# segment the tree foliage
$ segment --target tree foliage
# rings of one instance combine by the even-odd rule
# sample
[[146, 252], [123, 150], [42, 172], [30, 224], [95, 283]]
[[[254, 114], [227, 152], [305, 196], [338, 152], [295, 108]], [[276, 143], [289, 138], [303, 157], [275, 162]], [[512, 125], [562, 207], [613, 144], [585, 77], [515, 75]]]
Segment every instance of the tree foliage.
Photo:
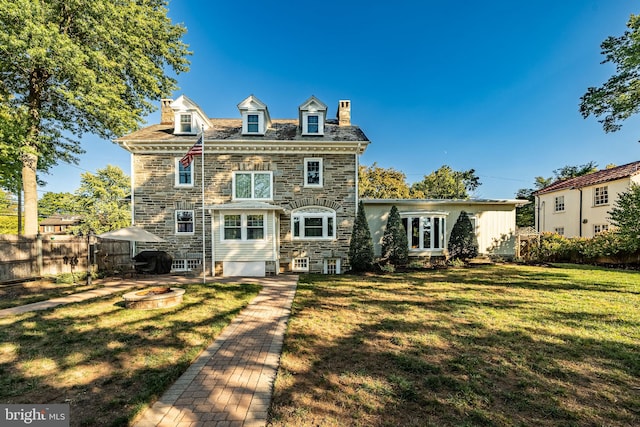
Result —
[[598, 167], [597, 163], [593, 161], [588, 162], [588, 163], [581, 165], [570, 166], [568, 165], [553, 171], [555, 180], [561, 180], [573, 178], [589, 174], [597, 171]]
[[408, 264], [408, 243], [407, 232], [403, 224], [397, 207], [394, 205], [391, 209], [388, 218], [386, 227], [383, 235], [381, 252], [382, 258], [386, 260], [391, 264], [395, 266], [400, 266]]
[[109, 165], [103, 169], [98, 169], [95, 175], [89, 172], [81, 174], [81, 186], [76, 192], [77, 213], [84, 217], [81, 225], [73, 227], [72, 231], [76, 233], [81, 232], [86, 233], [90, 231], [100, 233], [126, 227], [131, 225], [131, 216], [130, 207], [127, 197], [130, 193], [130, 183], [129, 178], [119, 167]]
[[452, 229], [448, 246], [449, 253], [451, 258], [454, 259], [466, 260], [478, 256], [478, 243], [476, 235], [468, 215], [465, 211], [462, 211]]
[[612, 224], [616, 227], [615, 232], [621, 237], [623, 249], [631, 253], [640, 250], [640, 185], [636, 184], [632, 184], [628, 190], [619, 194], [614, 206], [609, 213]]
[[640, 15], [631, 15], [627, 25], [627, 30], [620, 37], [611, 36], [604, 40], [601, 45], [602, 53], [605, 57], [603, 63], [612, 63], [616, 69], [615, 74], [599, 87], [589, 87], [586, 92], [581, 98], [580, 111], [584, 118], [594, 115], [599, 118], [605, 132], [614, 132], [621, 128], [620, 122], [637, 113], [640, 107]]
[[148, 100], [168, 96], [176, 87], [175, 79], [167, 75], [167, 71], [181, 72], [187, 70], [187, 49], [181, 38], [185, 31], [184, 26], [172, 24], [167, 16], [166, 0], [148, 0], [143, 2], [134, 0], [110, 1], [15, 0], [0, 2], [0, 76], [0, 103], [14, 111], [24, 112], [25, 125], [18, 143], [17, 157], [22, 163], [21, 177], [25, 202], [25, 234], [34, 234], [37, 230], [37, 190], [36, 171], [41, 160], [74, 162], [82, 151], [78, 139], [85, 133], [93, 133], [107, 140], [134, 130], [154, 108]]
[[384, 199], [405, 198], [409, 198], [409, 188], [406, 182], [406, 178], [405, 174], [392, 168], [386, 169], [378, 166], [376, 162], [370, 167], [362, 165], [359, 168], [359, 194], [361, 198]]
[[373, 243], [364, 208], [362, 201], [360, 201], [358, 207], [358, 212], [354, 223], [349, 250], [349, 261], [351, 268], [354, 272], [363, 272], [370, 271], [373, 266], [374, 254], [373, 247]]
[[437, 170], [428, 175], [425, 175], [423, 180], [412, 185], [410, 189], [411, 197], [421, 199], [465, 199], [469, 198], [469, 194], [476, 190], [481, 184], [473, 168], [466, 171], [454, 171], [450, 166], [444, 165]]
[[77, 196], [71, 193], [65, 192], [59, 193], [51, 192], [47, 192], [38, 200], [38, 210], [40, 218], [45, 218], [55, 214], [66, 215], [76, 215], [79, 213], [78, 200]]

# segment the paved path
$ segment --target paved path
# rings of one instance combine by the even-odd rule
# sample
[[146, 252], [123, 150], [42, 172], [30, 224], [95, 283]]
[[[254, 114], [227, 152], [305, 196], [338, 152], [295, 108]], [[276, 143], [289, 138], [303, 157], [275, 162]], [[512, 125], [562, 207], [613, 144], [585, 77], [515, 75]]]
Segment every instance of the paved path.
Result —
[[[177, 427], [214, 426], [265, 426], [275, 377], [278, 368], [285, 330], [297, 284], [297, 276], [282, 275], [273, 277], [256, 279], [263, 287], [262, 291], [200, 356], [154, 405], [145, 412], [134, 427], [165, 426]], [[241, 279], [245, 282], [251, 279]]]

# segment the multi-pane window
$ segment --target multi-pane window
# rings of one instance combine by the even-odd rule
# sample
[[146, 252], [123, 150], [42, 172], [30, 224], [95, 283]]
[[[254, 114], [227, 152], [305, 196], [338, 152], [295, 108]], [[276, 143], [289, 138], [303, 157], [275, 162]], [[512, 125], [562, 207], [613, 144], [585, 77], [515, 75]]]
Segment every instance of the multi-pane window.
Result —
[[594, 225], [594, 234], [597, 234], [603, 232], [608, 231], [609, 227], [608, 224], [598, 224]]
[[235, 172], [233, 182], [234, 190], [233, 195], [234, 199], [242, 200], [261, 199], [272, 199], [272, 176], [271, 172]]
[[293, 261], [292, 270], [295, 272], [304, 272], [309, 271], [309, 258], [307, 257], [300, 257], [298, 258], [294, 258]]
[[183, 166], [178, 157], [175, 161], [175, 168], [176, 172], [175, 181], [175, 185], [178, 186], [193, 187], [193, 171], [192, 164], [186, 167]]
[[247, 132], [250, 133], [258, 133], [259, 131], [259, 116], [256, 114], [251, 114], [247, 115]]
[[233, 215], [224, 215], [224, 240], [238, 240], [242, 239], [242, 223], [240, 214]]
[[339, 258], [329, 258], [324, 260], [324, 274], [341, 274], [341, 259]]
[[556, 227], [555, 229], [555, 233], [559, 235], [564, 235], [564, 227]]
[[263, 214], [223, 214], [223, 240], [260, 240], [264, 239], [265, 233], [265, 222]]
[[319, 131], [319, 119], [317, 115], [311, 115], [307, 116], [307, 133], [316, 133], [316, 135]]
[[246, 215], [246, 236], [247, 240], [260, 240], [264, 238], [264, 215]]
[[193, 234], [194, 230], [194, 210], [176, 210], [175, 215], [175, 225], [177, 234]]
[[335, 235], [335, 220], [336, 216], [335, 211], [325, 208], [314, 207], [310, 208], [306, 208], [295, 211], [292, 215], [292, 234], [294, 239], [333, 239]]
[[564, 196], [556, 196], [554, 200], [554, 211], [557, 212], [563, 212], [565, 209], [565, 205]]
[[402, 218], [403, 224], [407, 232], [408, 241], [410, 250], [439, 250], [445, 248], [445, 218], [441, 216], [407, 216]]
[[322, 174], [323, 164], [321, 158], [307, 158], [304, 165], [305, 183], [304, 182], [305, 187], [322, 187]]
[[179, 131], [182, 133], [191, 133], [192, 131], [192, 118], [191, 114], [181, 114], [180, 117], [180, 124]]
[[601, 205], [605, 205], [609, 203], [608, 198], [608, 186], [605, 186], [601, 187], [596, 187], [594, 190], [594, 205], [597, 206]]

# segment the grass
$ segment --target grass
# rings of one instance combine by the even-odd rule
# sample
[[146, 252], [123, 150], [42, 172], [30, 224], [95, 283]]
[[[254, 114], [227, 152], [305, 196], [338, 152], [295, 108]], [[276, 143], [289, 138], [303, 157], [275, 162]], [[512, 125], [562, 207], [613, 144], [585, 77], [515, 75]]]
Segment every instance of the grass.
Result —
[[43, 279], [35, 281], [28, 281], [15, 284], [5, 285], [0, 285], [0, 309], [9, 308], [46, 300], [88, 290], [94, 289], [100, 287], [98, 283], [94, 282], [91, 286], [87, 286], [85, 281], [86, 274], [82, 275], [81, 280], [76, 273], [76, 282], [70, 281], [57, 282], [53, 279]]
[[201, 351], [209, 345], [220, 332], [259, 291], [259, 286], [251, 284], [179, 285], [187, 290], [182, 304], [171, 308], [147, 311], [123, 309], [121, 294], [40, 312], [34, 312], [0, 319], [0, 403], [69, 403], [71, 407], [71, 426], [124, 426], [175, 381]]
[[505, 265], [367, 276], [303, 276], [298, 286], [269, 417], [273, 426], [640, 426], [640, 273], [561, 265], [554, 268]]

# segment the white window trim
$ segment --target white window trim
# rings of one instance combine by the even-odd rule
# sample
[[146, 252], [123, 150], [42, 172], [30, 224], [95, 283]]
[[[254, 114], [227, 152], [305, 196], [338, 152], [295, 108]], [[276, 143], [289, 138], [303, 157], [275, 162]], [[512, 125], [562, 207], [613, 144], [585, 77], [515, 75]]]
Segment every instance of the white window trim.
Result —
[[[401, 219], [407, 219], [408, 224], [411, 224], [412, 219], [419, 218], [419, 248], [414, 248], [411, 246], [412, 242], [412, 231], [411, 227], [407, 227], [408, 248], [410, 252], [422, 252], [426, 251], [431, 252], [440, 252], [446, 250], [448, 245], [448, 242], [446, 230], [446, 214], [441, 214], [418, 213], [414, 214], [407, 214], [401, 215]], [[442, 234], [442, 247], [436, 248], [431, 244], [432, 247], [426, 248], [424, 244], [424, 218], [430, 218], [434, 219], [439, 218], [443, 219], [441, 232]], [[431, 237], [432, 242], [435, 241], [435, 237], [432, 232]]]
[[190, 170], [190, 184], [179, 183], [180, 168], [181, 164], [180, 162], [181, 158], [175, 158], [174, 165], [175, 174], [174, 175], [174, 186], [182, 188], [190, 188], [194, 187], [194, 170], [193, 163], [189, 166]]
[[[260, 111], [244, 111], [242, 114], [242, 131], [243, 135], [264, 135], [266, 131], [265, 126], [264, 112]], [[248, 115], [258, 115], [258, 132], [249, 132], [248, 125]]]
[[[333, 210], [328, 208], [314, 207], [306, 207], [298, 210], [294, 210], [291, 215], [291, 232], [292, 240], [336, 240], [336, 225], [337, 227], [336, 212]], [[299, 218], [299, 229], [301, 234], [304, 233], [305, 227], [304, 220], [311, 217], [315, 218], [320, 217], [322, 218], [322, 225], [323, 235], [315, 237], [299, 236], [295, 236], [295, 219]], [[332, 236], [328, 235], [329, 226], [328, 224], [329, 218], [332, 218]]]
[[329, 260], [330, 261], [335, 261], [336, 265], [336, 272], [331, 274], [341, 274], [341, 258], [325, 258], [323, 262], [323, 274], [329, 274], [328, 269]]
[[564, 227], [555, 227], [554, 230], [555, 233], [562, 236], [564, 235]]
[[[311, 188], [319, 188], [323, 187], [323, 158], [304, 158], [304, 187]], [[319, 162], [319, 184], [308, 184], [308, 166], [309, 162]]]
[[[560, 196], [555, 196], [554, 199], [554, 212], [556, 213], [560, 213], [565, 212], [565, 202], [564, 195]], [[558, 208], [561, 204], [561, 209]], [[561, 203], [560, 203], [560, 199], [562, 199]]]
[[[229, 212], [220, 212], [220, 242], [256, 242], [265, 241], [267, 237], [266, 223], [267, 219], [265, 213], [244, 213], [228, 211]], [[240, 230], [241, 228], [241, 239], [225, 239], [225, 215], [240, 215], [241, 219]], [[263, 237], [260, 239], [247, 239], [248, 221], [247, 215], [255, 215], [262, 216], [263, 219], [263, 223], [262, 227], [263, 231]], [[251, 228], [257, 228], [256, 226]]]
[[[292, 259], [292, 263], [291, 267], [293, 272], [308, 272], [309, 270], [309, 257], [297, 257]], [[297, 261], [300, 261], [303, 266], [297, 266], [299, 265]]]
[[[174, 123], [176, 124], [174, 134], [187, 135], [193, 135], [197, 133], [196, 130], [197, 128], [194, 117], [195, 115], [191, 112], [187, 112], [181, 111], [183, 112], [176, 112], [175, 114]], [[191, 126], [190, 131], [183, 131], [181, 127], [182, 125], [182, 116], [189, 116], [190, 118]]]
[[[324, 115], [320, 112], [313, 112], [307, 111], [302, 113], [302, 135], [315, 136], [324, 136]], [[308, 131], [308, 116], [318, 116], [318, 132], [316, 133]]]
[[[195, 224], [196, 222], [195, 211], [190, 209], [176, 209], [174, 215], [174, 220], [175, 234], [178, 235], [194, 235], [195, 233]], [[192, 216], [192, 231], [188, 232], [182, 232], [178, 231], [178, 212], [191, 212]]]
[[[232, 178], [232, 200], [249, 200], [272, 201], [273, 199], [273, 173], [270, 171], [234, 171]], [[251, 192], [252, 197], [248, 198], [242, 198], [236, 197], [236, 174], [251, 174]], [[266, 198], [258, 198], [254, 197], [255, 189], [254, 183], [256, 174], [265, 174], [269, 175], [270, 182], [269, 191], [269, 196]]]
[[[593, 191], [593, 205], [594, 207], [605, 206], [609, 205], [609, 195], [608, 186], [601, 186], [599, 187], [595, 187]], [[602, 195], [598, 196], [596, 191], [599, 189], [603, 189], [604, 192], [606, 192], [606, 201], [604, 202], [598, 202], [598, 199], [600, 199], [604, 197]]]
[[[607, 224], [595, 224], [594, 223], [593, 228], [594, 235], [599, 234], [605, 232], [609, 230], [609, 225]], [[599, 228], [599, 230], [596, 230], [596, 228]]]

